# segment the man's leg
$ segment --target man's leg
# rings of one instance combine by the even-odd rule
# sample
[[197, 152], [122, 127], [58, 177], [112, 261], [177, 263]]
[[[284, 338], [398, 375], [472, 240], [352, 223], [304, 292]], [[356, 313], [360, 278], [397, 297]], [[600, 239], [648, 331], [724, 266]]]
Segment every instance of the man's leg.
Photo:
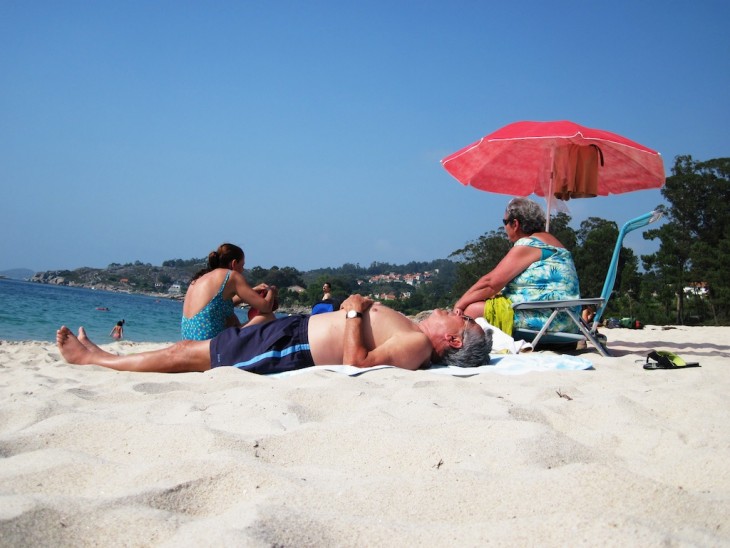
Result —
[[68, 363], [80, 365], [97, 365], [121, 371], [156, 372], [165, 372], [169, 373], [178, 372], [205, 371], [210, 369], [210, 341], [181, 341], [169, 347], [154, 351], [125, 355], [115, 355], [99, 350], [91, 349], [85, 345], [66, 327], [62, 326], [57, 332], [57, 345], [63, 357]]

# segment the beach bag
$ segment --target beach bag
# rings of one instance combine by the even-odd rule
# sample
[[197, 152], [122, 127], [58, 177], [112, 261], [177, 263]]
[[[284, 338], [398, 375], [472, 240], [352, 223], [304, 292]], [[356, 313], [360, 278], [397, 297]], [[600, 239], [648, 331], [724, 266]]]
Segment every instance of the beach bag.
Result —
[[634, 329], [643, 329], [643, 324], [635, 318], [627, 317], [619, 320], [619, 326], [623, 328]]

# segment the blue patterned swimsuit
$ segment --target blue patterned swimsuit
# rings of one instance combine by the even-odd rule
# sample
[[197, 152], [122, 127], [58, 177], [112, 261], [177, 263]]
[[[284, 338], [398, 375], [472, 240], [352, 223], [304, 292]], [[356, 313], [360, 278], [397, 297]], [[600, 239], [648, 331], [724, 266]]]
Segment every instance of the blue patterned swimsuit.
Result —
[[200, 311], [191, 318], [187, 318], [183, 315], [181, 323], [181, 334], [183, 339], [194, 340], [205, 340], [212, 339], [226, 328], [226, 322], [227, 318], [234, 314], [234, 308], [233, 301], [223, 299], [223, 292], [231, 273], [229, 270], [216, 296]]
[[[580, 298], [578, 278], [571, 254], [567, 249], [551, 246], [533, 237], [519, 239], [514, 245], [528, 246], [540, 249], [542, 254], [541, 259], [533, 263], [525, 270], [506, 285], [502, 292], [506, 296], [514, 303], [529, 301], [576, 299]], [[528, 310], [530, 311], [515, 311], [514, 328], [541, 330], [552, 311]], [[553, 320], [549, 331], [577, 332], [577, 328], [566, 313], [561, 313]], [[576, 313], [580, 316], [580, 307], [576, 307]]]

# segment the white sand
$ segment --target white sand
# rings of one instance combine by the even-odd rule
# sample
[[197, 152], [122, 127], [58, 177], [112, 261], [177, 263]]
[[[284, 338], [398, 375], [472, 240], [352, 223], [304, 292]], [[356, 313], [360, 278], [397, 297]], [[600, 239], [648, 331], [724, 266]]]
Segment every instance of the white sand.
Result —
[[[67, 366], [52, 343], [0, 343], [0, 546], [430, 546], [535, 545], [730, 546], [730, 328], [679, 328], [668, 330], [650, 327], [642, 331], [604, 330], [617, 358], [601, 358], [594, 350], [581, 354], [594, 363], [595, 371], [556, 371], [513, 376], [486, 373], [469, 379], [386, 368], [354, 377], [319, 370], [277, 380], [222, 367], [211, 372], [170, 375], [115, 372], [97, 366]], [[671, 350], [703, 366], [694, 369], [646, 371], [638, 363], [652, 348]], [[120, 342], [104, 347], [113, 351], [126, 352], [160, 347]]]

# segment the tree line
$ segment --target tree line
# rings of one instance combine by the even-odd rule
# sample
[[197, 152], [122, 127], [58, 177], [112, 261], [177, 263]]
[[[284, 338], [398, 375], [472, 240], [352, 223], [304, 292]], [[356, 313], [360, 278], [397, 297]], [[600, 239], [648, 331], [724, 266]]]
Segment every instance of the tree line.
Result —
[[[668, 204], [661, 207], [668, 221], [658, 228], [647, 231], [644, 237], [660, 241], [659, 250], [654, 254], [642, 257], [645, 274], [641, 277], [642, 301], [657, 318], [679, 324], [692, 323], [729, 325], [730, 281], [727, 274], [730, 266], [730, 157], [697, 162], [687, 155], [677, 157], [671, 174], [661, 192]], [[684, 288], [697, 288], [696, 292], [686, 292]]]

